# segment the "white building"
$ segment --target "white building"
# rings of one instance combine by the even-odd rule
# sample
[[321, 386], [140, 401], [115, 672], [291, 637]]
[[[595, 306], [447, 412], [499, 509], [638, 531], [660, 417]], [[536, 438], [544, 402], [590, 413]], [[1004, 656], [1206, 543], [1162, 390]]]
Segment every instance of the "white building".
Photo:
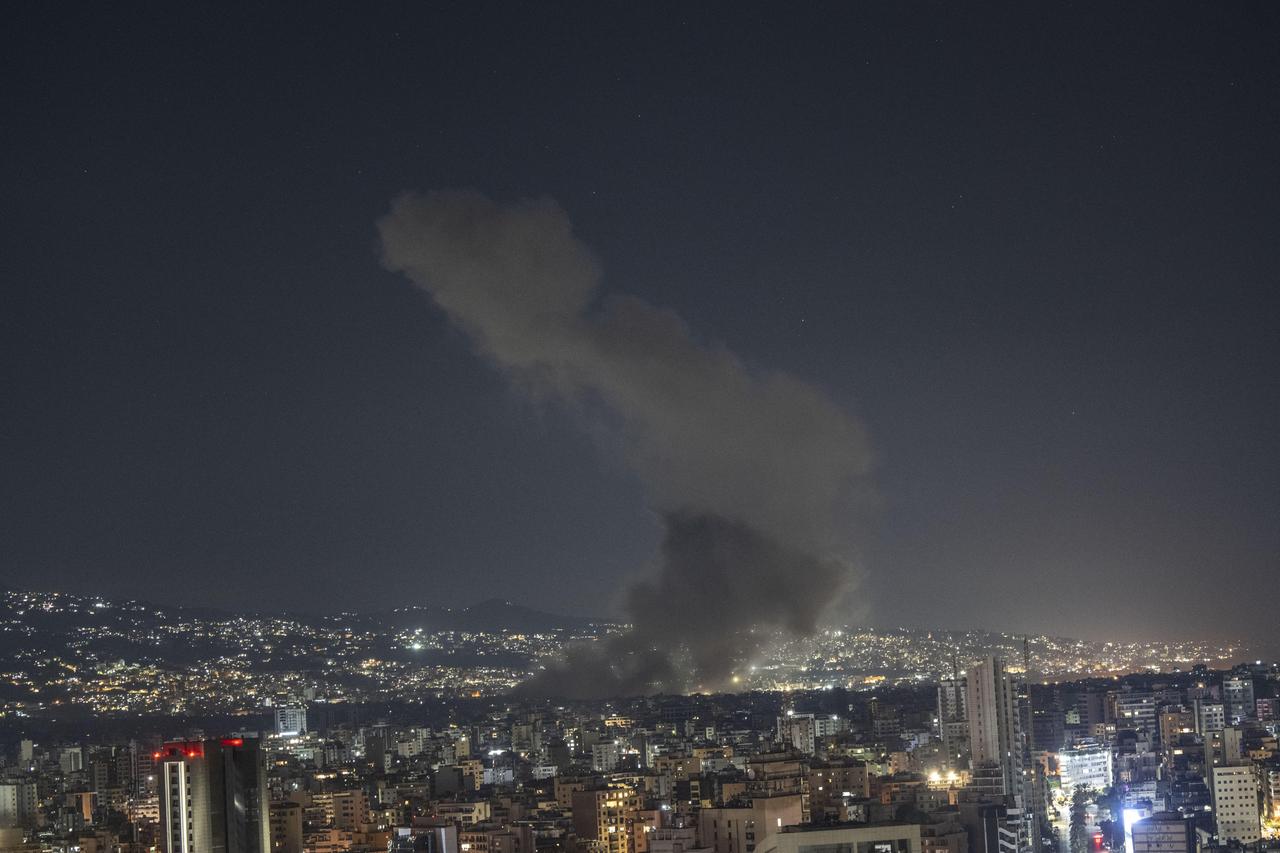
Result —
[[789, 709], [786, 714], [777, 718], [777, 732], [778, 740], [786, 747], [794, 749], [806, 755], [814, 755], [816, 751], [817, 733], [817, 727], [814, 714], [796, 714]]
[[1196, 716], [1196, 731], [1203, 736], [1222, 731], [1225, 726], [1225, 710], [1222, 703], [1198, 699], [1194, 701]]
[[816, 738], [822, 738], [835, 737], [848, 728], [847, 722], [838, 716], [834, 715], [822, 715], [814, 717], [814, 730]]
[[987, 764], [1000, 766], [1004, 793], [1014, 795], [1022, 794], [1023, 771], [1022, 760], [1023, 756], [1015, 679], [1008, 672], [1003, 659], [988, 657], [974, 665], [967, 674], [966, 708], [969, 716], [970, 752], [974, 766]]
[[1261, 835], [1261, 815], [1257, 775], [1252, 765], [1218, 766], [1212, 769], [1211, 789], [1219, 842], [1235, 841], [1244, 845], [1258, 841]]
[[277, 735], [288, 737], [297, 736], [307, 731], [306, 708], [288, 707], [280, 707], [275, 709], [275, 730]]
[[1097, 746], [1081, 746], [1059, 752], [1058, 759], [1059, 771], [1063, 790], [1069, 797], [1071, 791], [1078, 787], [1088, 787], [1101, 791], [1113, 783], [1113, 771], [1112, 754], [1109, 748]]
[[12, 827], [35, 828], [38, 812], [38, 803], [37, 786], [35, 780], [12, 780], [0, 783], [0, 828]]
[[617, 769], [623, 753], [622, 745], [614, 741], [594, 743], [591, 747], [592, 763], [592, 769], [598, 772], [611, 772]]

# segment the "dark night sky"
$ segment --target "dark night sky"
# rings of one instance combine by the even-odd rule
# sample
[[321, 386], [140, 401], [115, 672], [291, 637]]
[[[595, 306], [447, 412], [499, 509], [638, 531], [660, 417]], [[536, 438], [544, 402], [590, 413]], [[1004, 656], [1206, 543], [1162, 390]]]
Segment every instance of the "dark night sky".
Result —
[[644, 568], [659, 529], [630, 475], [602, 458], [565, 413], [525, 402], [417, 290], [377, 265], [374, 223], [401, 190], [471, 186], [500, 199], [552, 195], [605, 268], [605, 286], [677, 310], [703, 340], [722, 342], [758, 367], [782, 368], [821, 385], [866, 423], [876, 450], [879, 502], [864, 545], [865, 578], [852, 615], [879, 624], [1031, 629], [1094, 637], [1237, 636], [1273, 628], [1280, 559], [1280, 331], [1280, 5], [1278, 4], [851, 4], [695, 9], [693, 4], [352, 4], [232, 13], [219, 4], [25, 4], [7, 9], [2, 41], [0, 388], [0, 578], [14, 585], [231, 606], [327, 608], [419, 603], [467, 604], [497, 594], [559, 611], [608, 612], [614, 583]]

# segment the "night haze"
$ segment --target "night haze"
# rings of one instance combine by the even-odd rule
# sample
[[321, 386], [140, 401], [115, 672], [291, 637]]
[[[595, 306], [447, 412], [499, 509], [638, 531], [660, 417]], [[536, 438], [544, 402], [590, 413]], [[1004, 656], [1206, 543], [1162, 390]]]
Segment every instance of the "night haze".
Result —
[[[703, 8], [680, 5], [365, 6], [243, 10], [30, 5], [10, 10], [4, 35], [0, 362], [5, 405], [0, 453], [0, 576], [4, 586], [243, 610], [380, 611], [392, 604], [466, 605], [497, 597], [558, 613], [631, 619], [681, 587], [658, 566], [674, 545], [713, 526], [735, 560], [758, 543], [813, 570], [785, 596], [742, 595], [765, 624], [805, 632], [824, 618], [843, 624], [989, 629], [1103, 639], [1269, 639], [1280, 559], [1278, 270], [1280, 266], [1280, 6], [1098, 3], [970, 8], [946, 4]], [[511, 329], [442, 299], [432, 277], [388, 247], [385, 227], [414, 202], [553, 212], [574, 257], [546, 279], [553, 288], [583, 276], [566, 310], [509, 349]], [[645, 396], [671, 374], [690, 380], [687, 406]], [[677, 370], [638, 378], [673, 342]], [[723, 635], [693, 633], [687, 641], [718, 656]], [[638, 330], [670, 320], [659, 347]], [[674, 620], [706, 613], [695, 594]]]

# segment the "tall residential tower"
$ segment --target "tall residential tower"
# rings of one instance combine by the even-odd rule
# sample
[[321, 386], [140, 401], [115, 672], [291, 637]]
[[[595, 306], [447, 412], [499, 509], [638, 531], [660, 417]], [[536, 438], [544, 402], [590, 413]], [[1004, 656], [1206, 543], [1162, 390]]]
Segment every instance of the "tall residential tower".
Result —
[[270, 828], [264, 757], [255, 739], [229, 738], [218, 740], [167, 742], [155, 756], [160, 785], [162, 853], [271, 853]]

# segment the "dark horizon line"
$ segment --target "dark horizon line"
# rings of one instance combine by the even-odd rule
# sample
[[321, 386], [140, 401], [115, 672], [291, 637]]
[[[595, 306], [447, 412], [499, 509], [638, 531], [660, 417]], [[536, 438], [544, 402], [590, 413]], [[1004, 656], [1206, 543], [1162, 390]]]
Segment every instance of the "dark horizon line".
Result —
[[[333, 610], [329, 611], [257, 608], [238, 611], [224, 607], [161, 602], [140, 598], [121, 598], [103, 594], [90, 594], [58, 590], [25, 588], [7, 582], [0, 590], [4, 594], [54, 595], [86, 600], [97, 600], [118, 605], [124, 603], [141, 605], [159, 610], [176, 610], [199, 614], [247, 617], [332, 618], [342, 616], [366, 618], [401, 612], [422, 611], [453, 614], [482, 612], [486, 607], [505, 606], [540, 616], [555, 618], [585, 625], [625, 628], [630, 624], [618, 619], [577, 615], [518, 603], [501, 597], [492, 597], [464, 606], [452, 606], [414, 603], [396, 607], [366, 610]], [[989, 628], [973, 628], [899, 625], [879, 626], [846, 624], [823, 625], [819, 630], [862, 630], [881, 633], [896, 631], [904, 632], [950, 634], [982, 634], [1021, 639], [1079, 642], [1092, 645], [1116, 644], [1125, 646], [1193, 642], [1211, 645], [1237, 653], [1247, 650], [1258, 651], [1250, 642], [1237, 638], [1229, 641], [1194, 637], [1133, 640], [1110, 640], [1088, 639], [1084, 637]], [[570, 623], [561, 628], [573, 628]]]

